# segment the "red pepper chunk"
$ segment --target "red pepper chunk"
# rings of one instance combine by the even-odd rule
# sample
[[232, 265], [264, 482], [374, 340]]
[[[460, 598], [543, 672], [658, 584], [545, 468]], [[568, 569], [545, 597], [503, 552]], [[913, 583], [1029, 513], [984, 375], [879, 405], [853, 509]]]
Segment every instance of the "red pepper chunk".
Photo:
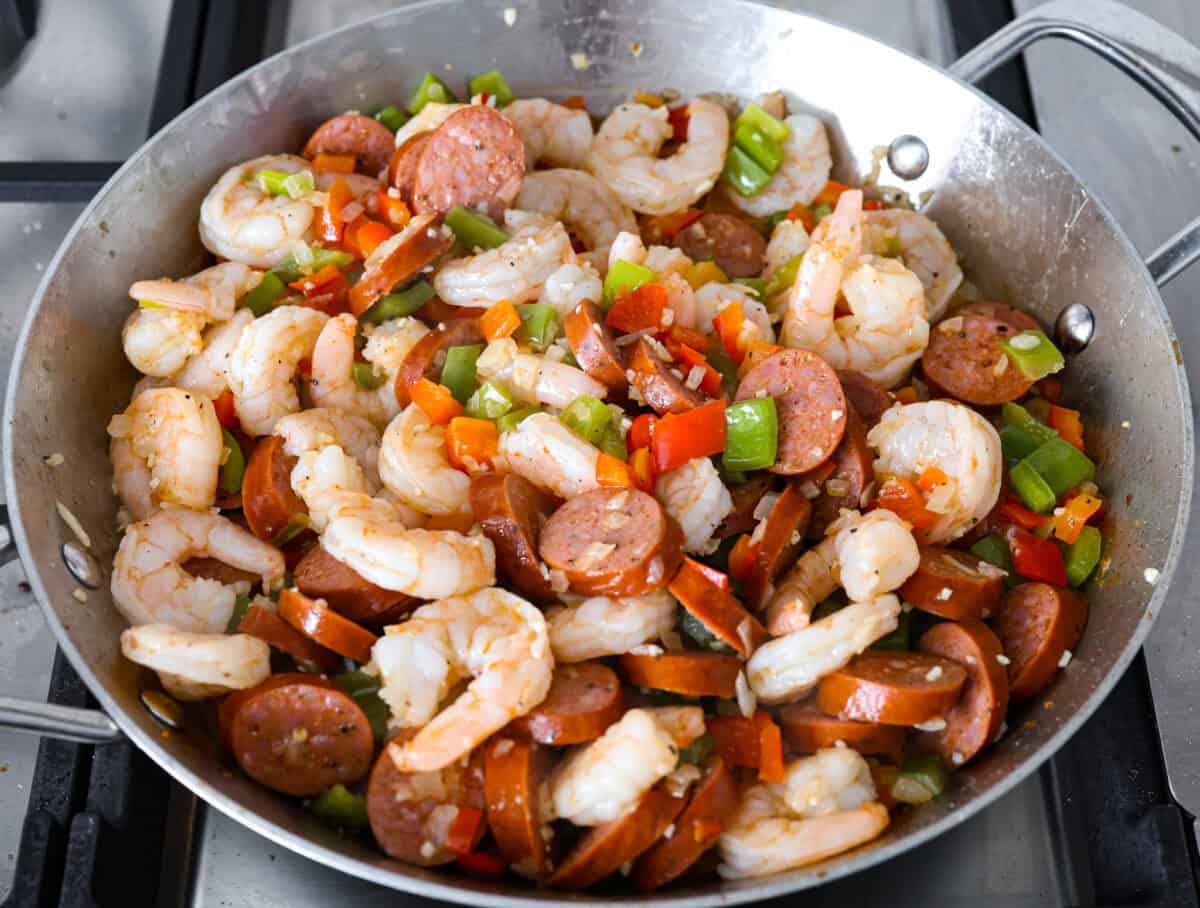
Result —
[[1007, 496], [1002, 499], [998, 509], [998, 513], [1012, 523], [1025, 530], [1030, 530], [1038, 528], [1045, 522], [1046, 518], [1025, 507], [1012, 498]]
[[936, 522], [938, 515], [925, 508], [925, 500], [917, 486], [910, 480], [899, 477], [888, 478], [880, 487], [873, 505], [890, 510], [912, 525], [915, 530], [926, 528]]
[[740, 302], [733, 302], [722, 309], [713, 319], [713, 325], [727, 353], [734, 362], [740, 364], [747, 354], [747, 341], [745, 337], [745, 329], [747, 322], [742, 306]]
[[227, 387], [213, 402], [218, 420], [223, 428], [233, 430], [238, 429], [239, 421], [236, 412], [233, 393]]
[[353, 194], [344, 178], [339, 177], [330, 186], [327, 192], [327, 203], [317, 213], [317, 234], [325, 244], [336, 245], [342, 241], [344, 229], [344, 222], [341, 215], [342, 210], [353, 200]]
[[305, 306], [319, 310], [330, 316], [335, 316], [348, 311], [348, 303], [349, 283], [344, 274], [335, 266], [331, 264], [325, 266], [314, 274], [303, 277], [289, 284], [290, 287], [303, 293], [306, 299]]
[[505, 875], [507, 867], [503, 858], [497, 854], [490, 852], [469, 852], [456, 855], [456, 861], [468, 874], [485, 879], [494, 880], [502, 879]]
[[459, 806], [458, 811], [447, 832], [445, 845], [446, 849], [458, 855], [469, 854], [474, 846], [477, 834], [483, 821], [483, 811], [467, 806]]
[[676, 360], [686, 367], [685, 371], [690, 373], [691, 368], [699, 367], [704, 371], [699, 387], [707, 397], [719, 397], [722, 393], [721, 375], [708, 362], [705, 356], [689, 346], [680, 344], [677, 349], [671, 351]]
[[1040, 539], [1029, 533], [1014, 528], [1007, 531], [1014, 568], [1018, 574], [1027, 579], [1044, 582], [1059, 586], [1065, 586], [1067, 582], [1061, 549], [1054, 542]]
[[649, 448], [651, 443], [653, 428], [658, 419], [655, 415], [648, 413], [642, 413], [633, 419], [627, 438], [627, 442], [631, 451], [640, 448]]
[[647, 283], [615, 301], [608, 313], [605, 320], [606, 325], [616, 331], [630, 333], [649, 329], [657, 330], [661, 325], [668, 298], [667, 290], [663, 285], [655, 283]]
[[724, 400], [717, 400], [683, 413], [666, 415], [655, 424], [651, 447], [655, 472], [660, 474], [698, 457], [707, 457], [724, 451], [726, 436], [725, 411], [726, 407]]

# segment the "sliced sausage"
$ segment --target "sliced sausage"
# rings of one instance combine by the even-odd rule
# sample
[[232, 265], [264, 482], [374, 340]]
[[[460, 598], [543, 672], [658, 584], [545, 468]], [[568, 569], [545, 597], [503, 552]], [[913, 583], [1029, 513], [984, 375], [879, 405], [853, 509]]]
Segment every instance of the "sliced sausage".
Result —
[[284, 674], [272, 676], [256, 687], [227, 696], [219, 708], [219, 721], [226, 741], [241, 769], [256, 781], [276, 791], [293, 796], [312, 796], [337, 783], [352, 784], [367, 774], [374, 749], [374, 740], [368, 719], [355, 701], [331, 682], [314, 675]]
[[694, 261], [712, 260], [731, 278], [754, 277], [762, 271], [767, 242], [755, 227], [730, 214], [707, 212], [673, 236], [672, 243]]
[[888, 391], [864, 374], [853, 370], [837, 370], [837, 375], [841, 383], [844, 395], [863, 422], [868, 431], [878, 423], [881, 417], [896, 401]]
[[327, 674], [336, 671], [341, 665], [340, 656], [319, 645], [290, 626], [276, 614], [259, 605], [249, 605], [237, 628], [237, 632], [259, 638], [271, 646], [292, 657], [300, 666]]
[[715, 534], [716, 538], [723, 539], [753, 531], [757, 523], [754, 513], [761, 498], [772, 487], [773, 479], [769, 474], [757, 473], [742, 483], [728, 486], [734, 507], [718, 528]]
[[895, 763], [902, 761], [907, 730], [901, 726], [858, 721], [826, 715], [810, 703], [794, 703], [781, 708], [776, 717], [786, 744], [794, 752], [808, 754], [827, 748], [841, 746], [838, 741], [865, 756], [885, 756]]
[[761, 391], [775, 400], [778, 419], [778, 445], [777, 462], [770, 468], [774, 472], [787, 475], [803, 473], [818, 467], [834, 454], [845, 432], [847, 406], [840, 382], [834, 370], [820, 357], [810, 352], [797, 349], [785, 349], [768, 357], [749, 370], [740, 382], [736, 396], [738, 401], [756, 398]]
[[918, 745], [939, 754], [948, 765], [956, 767], [970, 760], [984, 747], [995, 739], [1004, 719], [1009, 699], [1008, 674], [1000, 660], [1004, 655], [999, 638], [981, 620], [939, 623], [924, 633], [918, 643], [919, 651], [950, 659], [965, 668], [967, 679], [959, 700], [944, 716], [945, 727], [939, 731], [920, 732]]
[[388, 180], [391, 186], [398, 190], [403, 200], [410, 203], [419, 159], [434, 131], [430, 130], [413, 134], [392, 151], [388, 165]]
[[902, 598], [921, 610], [952, 620], [988, 618], [999, 605], [1005, 572], [969, 552], [938, 546], [926, 546], [921, 549], [920, 563], [916, 571], [898, 591]]
[[556, 665], [549, 693], [541, 704], [509, 725], [510, 729], [529, 736], [539, 743], [557, 746], [566, 746], [594, 740], [623, 715], [624, 707], [621, 686], [615, 672], [599, 661]]
[[435, 214], [421, 214], [413, 217], [403, 229], [384, 241], [365, 259], [363, 277], [348, 291], [352, 312], [357, 316], [362, 315], [378, 300], [400, 284], [418, 274], [451, 248], [454, 235], [439, 222]]
[[682, 379], [672, 371], [673, 367], [663, 360], [644, 337], [630, 345], [628, 356], [629, 379], [640, 394], [643, 401], [660, 415], [685, 412], [703, 404], [707, 398], [701, 391], [687, 387]]
[[[367, 813], [373, 835], [383, 851], [392, 857], [418, 866], [435, 866], [452, 862], [456, 855], [445, 847], [445, 837], [453, 821], [447, 821], [445, 807], [463, 807], [482, 811], [486, 808], [483, 760], [477, 750], [464, 768], [458, 761], [439, 771], [422, 773], [411, 773], [399, 771], [386, 748], [376, 760], [369, 779], [366, 798]], [[476, 836], [481, 839], [486, 830], [486, 824], [481, 823]]]
[[320, 154], [353, 155], [361, 172], [376, 178], [387, 166], [393, 152], [394, 134], [383, 124], [371, 117], [359, 114], [342, 114], [329, 119], [316, 128], [308, 140], [303, 151], [304, 156], [311, 159]]
[[553, 760], [552, 751], [534, 742], [508, 736], [497, 736], [484, 745], [484, 778], [488, 825], [504, 860], [524, 877], [539, 879], [549, 874], [553, 836], [542, 834], [549, 831], [548, 819], [540, 808], [542, 801], [541, 791], [547, 780]]
[[486, 211], [495, 219], [500, 219], [518, 194], [525, 172], [525, 149], [519, 134], [508, 119], [492, 108], [480, 105], [470, 105], [455, 112], [434, 131], [418, 157], [412, 193], [412, 203], [415, 211], [444, 213], [456, 206]]
[[539, 542], [540, 556], [551, 568], [563, 571], [571, 587], [577, 592], [589, 595], [637, 596], [664, 587], [678, 568], [683, 558], [683, 535], [680, 527], [653, 496], [635, 489], [606, 487], [597, 489], [571, 499], [555, 511], [543, 528]]
[[755, 567], [744, 583], [744, 597], [748, 606], [755, 611], [761, 610], [772, 590], [774, 581], [794, 563], [800, 551], [813, 511], [813, 506], [800, 490], [800, 483], [792, 481], [785, 485], [768, 514], [761, 530], [756, 530], [752, 538], [755, 552]]
[[961, 666], [947, 659], [923, 653], [878, 651], [869, 650], [853, 658], [846, 666], [824, 677], [818, 687], [816, 705], [822, 711], [830, 715], [867, 722], [910, 726], [941, 718], [955, 703], [966, 680], [966, 672]]
[[593, 303], [585, 300], [579, 303], [564, 319], [564, 332], [576, 360], [584, 371], [601, 382], [618, 395], [625, 393], [628, 385], [622, 354], [615, 342], [615, 333], [605, 324], [603, 312]]
[[352, 621], [376, 627], [397, 623], [401, 618], [416, 607], [420, 601], [412, 597], [377, 586], [337, 559], [318, 544], [311, 547], [293, 569], [295, 584], [301, 593], [313, 599], [323, 599], [333, 609]]
[[457, 306], [451, 305], [445, 302], [439, 297], [435, 296], [426, 303], [415, 313], [416, 317], [432, 328], [436, 328], [440, 325], [458, 319], [479, 318], [486, 312], [485, 308]]
[[620, 671], [627, 682], [637, 687], [666, 691], [692, 697], [713, 696], [731, 699], [736, 696], [736, 679], [743, 666], [742, 658], [731, 654], [699, 651], [675, 651], [655, 655], [626, 653], [617, 658]]
[[558, 596], [550, 585], [538, 555], [537, 543], [542, 527], [554, 509], [554, 501], [527, 480], [515, 474], [483, 473], [473, 478], [470, 490], [470, 502], [476, 520], [495, 547], [497, 567], [522, 595], [539, 605], [557, 601]]
[[647, 851], [676, 819], [684, 805], [684, 798], [672, 796], [664, 783], [660, 783], [644, 795], [635, 807], [620, 818], [590, 829], [565, 858], [549, 880], [549, 885], [560, 889], [581, 890], [606, 877]]
[[311, 599], [294, 589], [284, 589], [279, 596], [279, 616], [290, 625], [317, 643], [340, 655], [360, 663], [370, 662], [371, 649], [377, 638], [374, 634], [335, 612], [322, 601]]
[[995, 405], [1014, 400], [1028, 392], [1032, 384], [1001, 348], [1000, 341], [1024, 331], [1038, 328], [1036, 321], [1024, 312], [1002, 304], [984, 302], [967, 305], [957, 310], [931, 330], [928, 345], [921, 359], [924, 375], [935, 385], [957, 399], [976, 405]]
[[695, 787], [674, 824], [674, 829], [670, 837], [661, 839], [638, 860], [632, 875], [634, 886], [642, 892], [659, 888], [678, 878], [697, 862], [703, 853], [716, 843], [722, 826], [730, 820], [738, 805], [738, 788], [731, 772], [719, 755], [713, 755], [706, 763], [704, 775]]
[[444, 363], [446, 351], [451, 347], [484, 343], [485, 339], [477, 319], [461, 319], [447, 323], [423, 336], [409, 351], [396, 374], [394, 385], [394, 392], [400, 407], [406, 407], [411, 401], [410, 386], [425, 376], [437, 381]]
[[1088, 603], [1084, 596], [1074, 591], [1038, 582], [1029, 582], [1015, 587], [1005, 595], [991, 624], [1010, 662], [1008, 669], [1010, 695], [1013, 700], [1025, 699], [1033, 696], [1051, 680], [1058, 670], [1064, 653], [1078, 644], [1088, 620]]
[[230, 585], [242, 582], [247, 583], [252, 587], [260, 581], [260, 575], [245, 571], [224, 563], [218, 559], [206, 557], [197, 557], [190, 559], [183, 563], [182, 568], [185, 572], [193, 577], [214, 580], [223, 584]]
[[[852, 404], [848, 400], [844, 436], [831, 460], [802, 479], [816, 483], [820, 493], [813, 501], [813, 516], [808, 525], [807, 537], [812, 540], [823, 538], [826, 529], [838, 516], [842, 508], [857, 509], [861, 507], [863, 494], [874, 479], [873, 467], [874, 455], [866, 440], [866, 429]], [[817, 473], [824, 474], [818, 479]]]
[[273, 541], [295, 521], [307, 518], [307, 507], [292, 489], [290, 478], [297, 459], [284, 452], [284, 438], [273, 435], [259, 440], [245, 469], [242, 489], [244, 517], [251, 531], [262, 540]]
[[699, 621], [716, 637], [739, 653], [744, 658], [748, 658], [769, 636], [766, 630], [756, 618], [746, 610], [732, 593], [713, 584], [708, 577], [704, 566], [690, 558], [685, 558], [682, 565], [669, 584], [669, 590], [689, 613]]

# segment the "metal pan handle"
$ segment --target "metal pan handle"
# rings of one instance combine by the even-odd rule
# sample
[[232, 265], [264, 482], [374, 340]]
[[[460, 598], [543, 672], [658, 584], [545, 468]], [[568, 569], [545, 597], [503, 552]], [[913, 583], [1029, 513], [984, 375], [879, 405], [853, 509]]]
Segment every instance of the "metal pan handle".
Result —
[[[977, 82], [1035, 42], [1052, 37], [1070, 40], [1091, 50], [1123, 71], [1147, 90], [1200, 141], [1200, 49], [1152, 19], [1112, 0], [1053, 0], [1015, 19], [947, 68], [952, 75], [971, 83]], [[1200, 218], [1195, 219], [1148, 257], [1146, 265], [1157, 286], [1163, 286], [1200, 258]]]

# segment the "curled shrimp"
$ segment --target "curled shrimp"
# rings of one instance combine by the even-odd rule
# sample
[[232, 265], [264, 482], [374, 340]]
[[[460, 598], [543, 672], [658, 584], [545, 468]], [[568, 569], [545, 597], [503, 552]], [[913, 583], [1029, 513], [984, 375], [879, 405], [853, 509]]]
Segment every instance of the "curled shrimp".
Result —
[[245, 329], [254, 319], [254, 313], [247, 309], [239, 309], [231, 319], [212, 325], [204, 332], [201, 350], [188, 358], [181, 369], [171, 377], [170, 382], [173, 386], [203, 394], [215, 399], [229, 388], [228, 365], [233, 350]]
[[155, 504], [173, 504], [188, 508], [203, 509], [213, 506], [224, 447], [222, 431], [212, 401], [206, 396], [176, 388], [158, 388], [143, 391], [134, 399], [126, 411], [110, 420], [108, 431], [112, 439], [128, 441], [128, 449], [122, 448], [118, 454], [120, 465], [128, 469], [130, 455], [145, 464], [152, 499]]
[[226, 321], [234, 316], [237, 300], [257, 287], [264, 274], [238, 262], [230, 261], [210, 267], [180, 281], [166, 279], [138, 281], [130, 287], [129, 294], [131, 298], [178, 310], [201, 313], [209, 322]]
[[377, 391], [386, 406], [388, 419], [394, 418], [402, 409], [395, 397], [395, 379], [409, 352], [430, 329], [418, 319], [413, 317], [403, 317], [387, 321], [374, 327], [365, 326], [366, 343], [363, 349], [363, 358], [383, 373], [385, 380]]
[[131, 625], [166, 624], [181, 630], [208, 633], [222, 633], [232, 613], [238, 591], [216, 580], [192, 577], [180, 566], [191, 557], [210, 557], [239, 569], [260, 575], [264, 590], [270, 591], [282, 582], [285, 567], [282, 552], [226, 518], [210, 512], [175, 508], [156, 511], [148, 518], [128, 526], [115, 556], [111, 587], [115, 604]]
[[346, 313], [330, 318], [322, 327], [311, 356], [311, 376], [307, 385], [313, 404], [318, 407], [338, 409], [365, 417], [377, 425], [385, 425], [390, 418], [386, 397], [391, 396], [394, 402], [394, 391], [385, 383], [378, 389], [365, 389], [354, 380], [355, 342], [358, 325], [357, 319], [351, 314]]
[[726, 188], [725, 195], [738, 208], [755, 217], [765, 217], [777, 212], [789, 210], [796, 203], [809, 204], [828, 181], [832, 167], [832, 159], [828, 138], [824, 124], [818, 119], [809, 115], [795, 114], [783, 120], [790, 130], [783, 143], [783, 158], [778, 169], [760, 192], [748, 197]]
[[582, 243], [588, 251], [584, 259], [599, 267], [607, 262], [610, 248], [617, 235], [622, 232], [635, 232], [639, 229], [634, 215], [608, 187], [594, 176], [584, 171], [568, 169], [554, 169], [527, 173], [514, 203], [518, 209], [540, 212], [564, 223], [569, 233]]
[[767, 623], [769, 631], [777, 636], [800, 630], [809, 625], [811, 615], [817, 605], [833, 593], [840, 584], [840, 566], [837, 555], [836, 535], [827, 535], [816, 545], [804, 552], [778, 582], [767, 605]]
[[270, 434], [278, 418], [301, 409], [294, 381], [300, 360], [310, 356], [328, 316], [313, 309], [286, 304], [255, 320], [244, 329], [229, 357], [227, 371], [237, 414], [243, 429], [253, 436]]
[[808, 626], [769, 641], [758, 648], [745, 665], [750, 688], [760, 700], [766, 703], [790, 702], [811, 690], [823, 676], [840, 668], [878, 639], [896, 629], [901, 604], [894, 594], [885, 594], [873, 600], [851, 604]]
[[432, 424], [418, 405], [411, 404], [389, 424], [383, 435], [379, 460], [380, 476], [386, 488], [401, 501], [420, 512], [431, 515], [471, 514], [469, 500], [470, 480], [467, 475], [451, 466], [448, 458], [443, 427]]
[[660, 279], [668, 275], [675, 274], [682, 276], [694, 263], [683, 251], [673, 247], [654, 245], [647, 248], [638, 232], [621, 232], [614, 239], [609, 254], [608, 265], [610, 269], [617, 260], [644, 265]]
[[419, 525], [420, 516], [406, 505], [370, 494], [364, 467], [338, 444], [326, 444], [321, 447], [310, 449], [299, 454], [290, 478], [292, 487], [305, 503], [314, 529], [321, 533], [334, 520], [340, 517], [357, 517], [370, 526], [386, 525], [401, 529]]
[[[391, 711], [394, 724], [421, 729], [403, 744], [389, 744], [388, 752], [400, 771], [415, 772], [438, 770], [463, 757], [494, 732], [541, 703], [550, 687], [554, 665], [542, 612], [522, 598], [501, 589], [489, 588], [467, 595], [434, 602], [417, 609], [405, 623], [391, 626], [372, 649], [373, 660], [379, 667], [384, 682], [379, 692]], [[453, 688], [466, 678], [473, 678], [463, 694], [439, 713], [437, 709]]]
[[113, 467], [114, 481], [114, 490], [120, 499], [127, 516], [133, 520], [143, 520], [157, 509], [151, 472], [145, 460], [135, 454], [129, 436], [112, 437], [110, 444], [110, 458]]
[[596, 267], [586, 261], [575, 263], [568, 263], [560, 266], [547, 277], [539, 302], [546, 303], [554, 308], [560, 319], [564, 319], [572, 311], [584, 300], [593, 302], [602, 299], [602, 283]]
[[122, 346], [127, 359], [137, 370], [145, 375], [162, 378], [168, 377], [182, 369], [189, 360], [203, 350], [203, 330], [207, 319], [202, 313], [168, 308], [138, 308], [129, 315], [122, 329]]
[[370, 421], [359, 415], [336, 409], [317, 407], [282, 417], [275, 425], [274, 433], [284, 438], [284, 451], [289, 455], [298, 458], [309, 451], [318, 451], [329, 445], [336, 445], [348, 453], [362, 468], [371, 486], [377, 486], [377, 468], [380, 445], [380, 432]]
[[755, 785], [746, 792], [730, 824], [720, 835], [719, 846], [722, 862], [717, 871], [726, 880], [769, 875], [810, 865], [876, 838], [887, 827], [890, 817], [887, 808], [875, 800], [876, 793], [867, 762], [850, 748], [824, 749], [787, 765], [783, 782]]
[[936, 467], [946, 478], [929, 495], [926, 508], [938, 515], [936, 522], [915, 532], [922, 544], [947, 542], [963, 535], [989, 513], [999, 497], [1002, 472], [1002, 450], [997, 430], [978, 412], [957, 402], [938, 400], [892, 407], [868, 434], [868, 444], [879, 452], [874, 464], [875, 476], [882, 480], [891, 475], [916, 480], [927, 468]]
[[502, 112], [512, 123], [524, 143], [527, 175], [532, 175], [535, 164], [541, 163], [560, 168], [581, 168], [593, 141], [593, 127], [587, 111], [566, 107], [541, 98], [515, 99]]
[[[502, 299], [515, 304], [536, 300], [543, 291], [546, 280], [562, 264], [575, 261], [568, 233], [558, 221], [548, 222], [539, 218], [518, 228], [508, 241], [497, 247], [469, 257], [452, 260], [442, 265], [434, 277], [433, 284], [442, 300], [452, 305], [471, 307], [488, 307]], [[506, 224], [513, 220], [511, 209], [506, 215]]]
[[166, 692], [182, 701], [197, 701], [256, 686], [270, 677], [270, 647], [262, 640], [245, 634], [197, 633], [180, 630], [167, 624], [151, 624], [126, 629], [120, 636], [121, 650], [126, 659], [157, 672]]
[[199, 227], [201, 241], [210, 252], [229, 260], [260, 268], [270, 268], [280, 263], [289, 253], [294, 243], [310, 241], [315, 207], [307, 198], [294, 200], [287, 196], [269, 196], [254, 177], [260, 169], [296, 173], [311, 169], [311, 162], [294, 155], [262, 156], [237, 165], [225, 172], [209, 192], [201, 205]]
[[659, 590], [641, 596], [613, 598], [602, 596], [590, 597], [573, 605], [552, 607], [547, 613], [550, 644], [556, 661], [566, 663], [623, 654], [642, 644], [657, 640], [675, 627], [676, 601], [667, 592]]
[[596, 466], [600, 453], [598, 449], [565, 426], [555, 417], [547, 413], [536, 413], [524, 419], [514, 431], [504, 433], [500, 440], [500, 452], [511, 470], [543, 489], [548, 490], [564, 500], [599, 487], [596, 481]]
[[666, 107], [652, 108], [643, 104], [629, 103], [618, 106], [601, 125], [584, 162], [586, 167], [604, 183], [628, 206], [639, 213], [666, 214], [686, 208], [713, 188], [722, 171], [729, 142], [729, 122], [725, 111], [714, 102], [698, 98], [689, 102], [687, 138], [669, 158], [658, 158], [659, 151], [672, 134]]
[[929, 322], [937, 322], [944, 314], [951, 298], [964, 279], [954, 251], [943, 233], [933, 220], [921, 213], [899, 208], [864, 212], [864, 248], [877, 255], [895, 255], [898, 251], [900, 261], [919, 278], [925, 290]]
[[579, 396], [584, 394], [603, 399], [607, 394], [607, 387], [577, 367], [534, 354], [521, 352], [513, 338], [501, 338], [490, 342], [477, 361], [477, 372], [483, 379], [500, 383], [509, 388], [518, 399], [528, 402], [542, 403], [563, 409]]
[[732, 497], [710, 459], [706, 457], [698, 457], [659, 475], [656, 481], [655, 494], [668, 514], [678, 521], [684, 533], [686, 550], [693, 552], [709, 551], [712, 534], [734, 507]]

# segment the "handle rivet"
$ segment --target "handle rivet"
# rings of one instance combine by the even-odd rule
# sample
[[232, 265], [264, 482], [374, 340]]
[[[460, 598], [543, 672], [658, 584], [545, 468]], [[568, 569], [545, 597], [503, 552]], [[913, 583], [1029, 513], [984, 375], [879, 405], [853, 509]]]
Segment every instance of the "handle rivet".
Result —
[[140, 695], [141, 702], [155, 720], [170, 728], [178, 730], [182, 727], [184, 720], [183, 706], [177, 701], [162, 691], [151, 689], [144, 689]]
[[1093, 339], [1095, 332], [1095, 318], [1093, 312], [1087, 305], [1080, 303], [1072, 303], [1062, 309], [1056, 320], [1054, 330], [1056, 343], [1066, 353], [1077, 353], [1085, 349]]
[[64, 562], [71, 575], [81, 584], [90, 589], [99, 589], [103, 583], [103, 576], [98, 564], [93, 556], [76, 541], [72, 540], [62, 544], [61, 554]]
[[919, 178], [926, 170], [930, 161], [929, 151], [925, 142], [917, 136], [906, 134], [895, 138], [888, 147], [887, 160], [890, 169], [898, 177], [905, 180], [913, 180]]

